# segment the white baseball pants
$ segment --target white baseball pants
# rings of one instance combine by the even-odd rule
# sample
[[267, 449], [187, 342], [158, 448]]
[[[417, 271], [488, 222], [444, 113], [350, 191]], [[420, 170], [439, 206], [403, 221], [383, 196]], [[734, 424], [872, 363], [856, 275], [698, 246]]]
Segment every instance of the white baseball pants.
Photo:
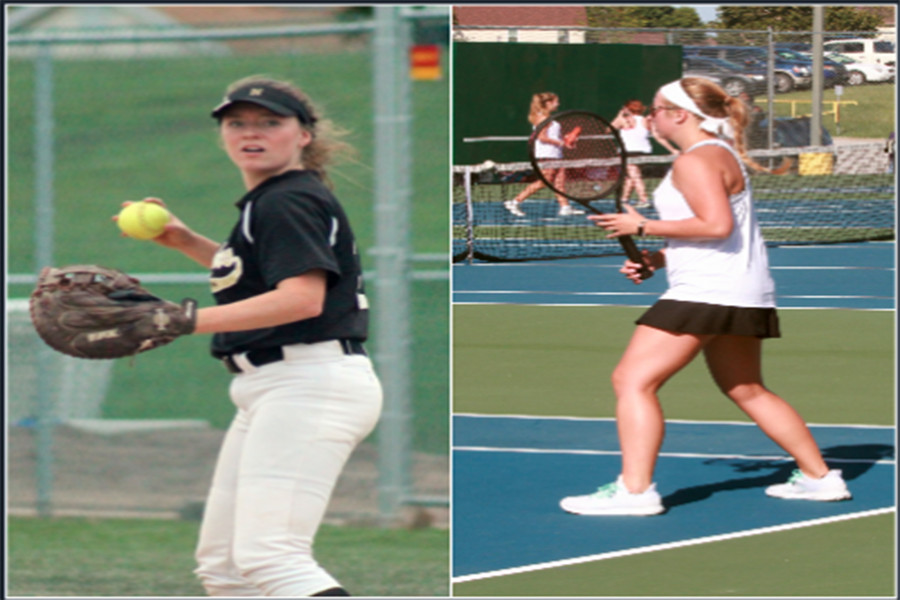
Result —
[[222, 445], [205, 510], [196, 556], [199, 566], [195, 571], [210, 596], [308, 596], [341, 585], [313, 559], [313, 539], [324, 516], [333, 488], [352, 450], [374, 429], [381, 411], [382, 389], [367, 355], [345, 355], [338, 342], [285, 346], [285, 359], [234, 376], [229, 393], [238, 410]]

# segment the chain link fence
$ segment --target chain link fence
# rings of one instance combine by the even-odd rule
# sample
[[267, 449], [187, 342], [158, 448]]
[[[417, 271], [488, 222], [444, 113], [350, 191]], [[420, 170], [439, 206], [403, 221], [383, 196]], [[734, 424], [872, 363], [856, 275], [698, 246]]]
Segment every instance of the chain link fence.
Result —
[[[560, 92], [566, 109], [592, 110], [612, 121], [618, 109], [633, 97], [650, 107], [663, 67], [668, 81], [678, 75], [708, 78], [748, 105], [751, 117], [745, 132], [745, 144], [751, 156], [770, 168], [785, 166], [785, 178], [777, 179], [780, 192], [787, 190], [808, 207], [817, 207], [823, 216], [832, 211], [824, 201], [839, 188], [863, 220], [874, 222], [858, 228], [873, 239], [893, 238], [894, 209], [895, 41], [889, 34], [851, 31], [827, 33], [689, 29], [469, 25], [454, 27], [456, 87], [469, 93], [456, 96], [456, 108], [477, 115], [488, 112], [484, 103], [492, 103], [492, 119], [455, 119], [454, 147], [460, 160], [454, 163], [454, 260], [522, 260], [619, 251], [618, 246], [589, 245], [584, 228], [565, 229], [553, 220], [536, 218], [510, 224], [505, 204], [532, 178], [531, 165], [517, 162], [517, 148], [524, 148], [528, 133], [524, 117], [517, 117], [532, 93], [546, 91]], [[642, 168], [648, 193], [661, 181], [671, 157], [661, 149], [662, 155], [646, 158]], [[844, 236], [854, 229], [845, 222], [821, 227], [813, 238], [792, 239], [773, 227], [768, 243], [811, 243], [832, 228]], [[482, 91], [477, 78], [488, 78], [490, 70], [505, 82], [479, 96], [480, 111], [473, 111], [471, 96]], [[642, 69], [654, 84], [642, 85]], [[878, 209], [854, 200], [864, 198]], [[545, 198], [538, 192], [536, 206]], [[469, 73], [482, 68], [477, 77]]]
[[[733, 95], [745, 98], [753, 107], [757, 132], [751, 141], [754, 148], [812, 145], [808, 121], [818, 119], [824, 129], [824, 143], [839, 138], [835, 143], [864, 140], [885, 143], [895, 129], [895, 105], [894, 100], [896, 51], [894, 35], [889, 34], [851, 31], [826, 33], [707, 29], [457, 26], [453, 33], [453, 42], [583, 44], [628, 44], [682, 46], [683, 75], [711, 78]], [[820, 101], [814, 102], [815, 85], [820, 77], [823, 92]], [[816, 37], [820, 38], [821, 50], [817, 55]]]

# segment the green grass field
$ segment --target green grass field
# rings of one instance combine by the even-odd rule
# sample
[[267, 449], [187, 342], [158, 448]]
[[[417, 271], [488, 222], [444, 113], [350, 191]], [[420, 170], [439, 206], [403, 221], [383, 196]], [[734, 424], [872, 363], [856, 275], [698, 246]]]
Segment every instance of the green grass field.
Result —
[[[8, 518], [7, 592], [10, 596], [151, 597], [206, 596], [204, 590], [192, 572], [195, 567], [193, 554], [198, 532], [198, 522], [117, 519], [107, 520], [63, 518], [46, 520], [38, 519]], [[448, 596], [449, 533], [445, 530], [429, 529], [417, 530], [362, 528], [323, 526], [317, 538], [316, 558], [356, 596]]]
[[[609, 596], [613, 597], [892, 596], [895, 591], [895, 515], [889, 514], [820, 526], [455, 584], [455, 596]], [[634, 328], [633, 321], [645, 309], [620, 307], [457, 306], [453, 313], [454, 413], [613, 418], [615, 405], [609, 377]], [[895, 425], [895, 390], [894, 313], [840, 310], [781, 310], [782, 337], [764, 344], [764, 369], [766, 385], [787, 399], [809, 423]], [[697, 360], [667, 383], [659, 395], [667, 419], [747, 422], [748, 418], [717, 390], [701, 360]]]
[[[128, 60], [62, 60], [54, 62], [55, 206], [55, 264], [96, 263], [135, 273], [179, 272], [202, 273], [202, 268], [180, 255], [150, 243], [121, 238], [111, 219], [123, 201], [152, 196], [163, 198], [177, 215], [202, 233], [218, 241], [226, 237], [239, 213], [232, 205], [244, 194], [239, 175], [217, 142], [215, 122], [209, 115], [231, 81], [260, 72], [291, 80], [303, 88], [348, 135], [346, 139], [356, 147], [358, 155], [331, 170], [336, 192], [352, 221], [367, 272], [374, 270], [373, 175], [372, 71], [368, 52], [334, 54], [274, 55]], [[103, 416], [114, 418], [203, 418], [220, 428], [228, 424], [234, 411], [226, 393], [229, 376], [208, 354], [208, 338], [183, 339], [167, 347], [117, 364]], [[448, 80], [413, 83], [413, 194], [410, 242], [414, 253], [448, 253]], [[425, 452], [446, 453], [448, 444], [449, 336], [448, 281], [440, 280], [413, 283], [412, 329], [415, 448]], [[34, 273], [33, 64], [25, 59], [8, 62], [8, 171], [7, 229], [8, 273]], [[195, 297], [203, 307], [213, 303], [206, 285], [150, 285], [151, 290], [167, 298]], [[27, 297], [31, 285], [11, 285], [8, 297]], [[414, 263], [417, 270], [444, 270], [448, 262]], [[379, 331], [373, 331], [369, 349], [377, 356]]]
[[[840, 133], [838, 133], [835, 121], [835, 115], [831, 114], [822, 116], [823, 127], [833, 136], [857, 138], [872, 138], [885, 140], [895, 128], [896, 105], [895, 101], [896, 83], [880, 83], [857, 86], [844, 86], [840, 101], [858, 103], [843, 105], [840, 110]], [[796, 104], [795, 115], [800, 116], [810, 114], [812, 93], [809, 89], [776, 95], [776, 117], [791, 117], [791, 101], [801, 101]], [[834, 88], [823, 90], [824, 111], [830, 111], [832, 106], [830, 102], [837, 100]], [[762, 97], [756, 100], [760, 107], [766, 110], [766, 103]]]

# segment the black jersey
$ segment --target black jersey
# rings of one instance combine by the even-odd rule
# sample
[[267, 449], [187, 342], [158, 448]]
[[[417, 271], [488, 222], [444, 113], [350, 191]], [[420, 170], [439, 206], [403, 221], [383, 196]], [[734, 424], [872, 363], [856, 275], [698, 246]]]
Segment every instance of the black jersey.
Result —
[[338, 339], [366, 340], [368, 331], [368, 310], [360, 261], [353, 233], [341, 205], [314, 171], [292, 170], [267, 180], [249, 192], [236, 204], [242, 214], [228, 239], [218, 250], [213, 261], [210, 279], [216, 303], [222, 305], [243, 300], [274, 290], [280, 281], [317, 269], [323, 269], [328, 275], [324, 310], [320, 316], [270, 328], [215, 334], [212, 341], [212, 355], [218, 358], [234, 353], [299, 343], [310, 343]]

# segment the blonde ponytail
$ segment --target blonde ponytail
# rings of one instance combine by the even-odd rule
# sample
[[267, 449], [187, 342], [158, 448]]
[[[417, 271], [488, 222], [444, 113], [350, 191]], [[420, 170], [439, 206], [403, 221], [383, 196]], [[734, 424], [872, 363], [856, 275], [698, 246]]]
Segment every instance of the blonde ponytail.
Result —
[[701, 78], [685, 78], [681, 80], [684, 89], [702, 112], [712, 117], [721, 118], [728, 118], [733, 129], [733, 144], [736, 151], [745, 165], [756, 171], [772, 174], [782, 174], [788, 172], [793, 162], [787, 158], [776, 170], [769, 169], [754, 161], [747, 153], [745, 141], [745, 130], [749, 121], [749, 112], [747, 106], [738, 98], [731, 96], [715, 83], [709, 80]]

